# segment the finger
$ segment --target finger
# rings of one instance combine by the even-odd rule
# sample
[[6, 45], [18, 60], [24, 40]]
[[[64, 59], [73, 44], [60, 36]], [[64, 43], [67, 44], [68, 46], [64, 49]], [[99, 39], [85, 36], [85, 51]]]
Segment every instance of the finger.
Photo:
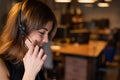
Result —
[[36, 39], [35, 41], [32, 41], [31, 45], [30, 43], [30, 48], [28, 50], [27, 54], [28, 54], [32, 55], [36, 44], [37, 43]]
[[47, 55], [45, 53], [41, 59], [44, 63], [47, 57]]
[[44, 53], [44, 52], [43, 48], [41, 48], [38, 54], [38, 57], [41, 59]]
[[27, 54], [31, 54], [30, 55], [33, 53], [34, 49], [34, 45], [31, 44], [30, 48], [28, 50]]
[[39, 50], [39, 46], [37, 44], [34, 49], [33, 56], [35, 56], [35, 58], [38, 54]]

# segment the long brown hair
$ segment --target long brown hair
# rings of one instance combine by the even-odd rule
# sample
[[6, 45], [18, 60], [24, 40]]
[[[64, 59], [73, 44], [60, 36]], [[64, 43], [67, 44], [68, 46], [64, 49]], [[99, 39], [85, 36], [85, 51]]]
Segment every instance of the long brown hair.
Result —
[[[14, 59], [21, 60], [24, 56], [27, 50], [26, 49], [24, 43], [24, 41], [26, 37], [27, 36], [21, 37], [21, 34], [19, 34], [18, 25], [18, 15], [21, 14], [21, 19], [20, 19], [22, 24], [25, 26], [26, 31], [26, 35], [28, 35], [31, 31], [40, 29], [41, 28], [45, 26], [48, 21], [52, 21], [53, 23], [52, 29], [49, 34], [49, 39], [51, 40], [53, 37], [56, 31], [56, 19], [54, 14], [48, 6], [41, 2], [37, 0], [25, 0], [25, 1], [21, 3], [17, 3], [13, 6], [8, 15], [7, 21], [6, 22], [6, 26], [5, 24], [3, 32], [0, 38], [0, 55], [2, 55], [2, 59], [3, 58], [11, 60]], [[21, 10], [21, 13], [18, 12]]]

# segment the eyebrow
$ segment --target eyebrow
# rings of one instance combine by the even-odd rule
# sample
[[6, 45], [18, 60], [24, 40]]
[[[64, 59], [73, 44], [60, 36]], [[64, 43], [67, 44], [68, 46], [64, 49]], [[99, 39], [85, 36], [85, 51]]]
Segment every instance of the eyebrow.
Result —
[[48, 31], [48, 30], [49, 29], [42, 27], [44, 28], [40, 28], [45, 30]]

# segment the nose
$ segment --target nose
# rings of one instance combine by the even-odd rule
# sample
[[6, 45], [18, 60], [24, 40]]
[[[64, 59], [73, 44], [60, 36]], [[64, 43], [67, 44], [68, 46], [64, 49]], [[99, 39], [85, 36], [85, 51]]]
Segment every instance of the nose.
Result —
[[43, 38], [42, 42], [44, 43], [48, 43], [49, 39], [48, 40], [48, 35], [47, 35]]

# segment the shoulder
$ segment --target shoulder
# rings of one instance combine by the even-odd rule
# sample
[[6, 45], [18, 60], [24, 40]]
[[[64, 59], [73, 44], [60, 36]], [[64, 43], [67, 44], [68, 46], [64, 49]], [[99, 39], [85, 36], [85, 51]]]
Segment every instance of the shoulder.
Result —
[[5, 80], [9, 80], [9, 73], [7, 68], [3, 60], [0, 58], [0, 80], [4, 78]]

